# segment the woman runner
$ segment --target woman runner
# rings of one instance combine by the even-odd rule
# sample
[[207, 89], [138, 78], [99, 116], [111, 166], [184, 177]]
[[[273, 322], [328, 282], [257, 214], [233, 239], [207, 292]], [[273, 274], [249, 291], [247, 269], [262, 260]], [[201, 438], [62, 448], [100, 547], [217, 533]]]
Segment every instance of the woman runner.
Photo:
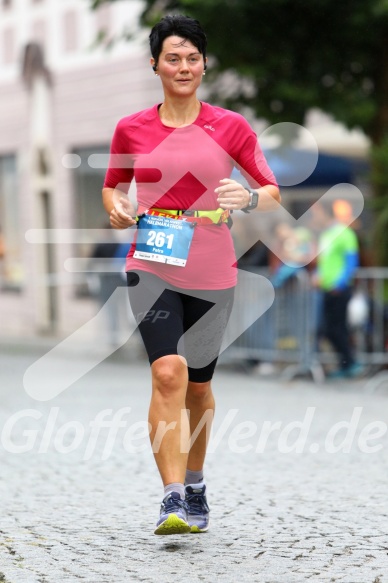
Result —
[[[230, 229], [232, 210], [266, 210], [275, 207], [280, 199], [278, 187], [258, 144], [256, 135], [245, 119], [237, 113], [199, 101], [197, 93], [207, 66], [206, 48], [207, 39], [198, 21], [186, 16], [167, 16], [154, 26], [150, 34], [151, 66], [155, 74], [160, 77], [164, 95], [162, 103], [124, 118], [118, 123], [112, 140], [110, 161], [103, 188], [103, 202], [113, 228], [124, 229], [137, 225], [137, 236], [127, 256], [126, 266], [130, 303], [149, 357], [152, 376], [152, 394], [149, 412], [150, 438], [155, 459], [165, 489], [155, 534], [173, 534], [207, 531], [209, 524], [209, 514], [203, 470], [210, 426], [215, 409], [211, 383], [223, 335], [233, 303], [233, 293], [237, 280], [236, 259]], [[137, 210], [125, 199], [129, 185], [134, 178], [137, 188]], [[244, 174], [250, 186], [249, 190], [229, 177], [235, 166]]]

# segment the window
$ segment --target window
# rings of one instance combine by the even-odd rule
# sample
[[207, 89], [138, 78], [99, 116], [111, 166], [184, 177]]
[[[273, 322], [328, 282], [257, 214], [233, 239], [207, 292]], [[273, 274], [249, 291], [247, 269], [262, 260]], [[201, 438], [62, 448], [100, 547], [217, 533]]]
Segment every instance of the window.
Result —
[[73, 52], [77, 50], [78, 46], [78, 31], [77, 14], [72, 11], [64, 14], [64, 48], [65, 52]]
[[13, 28], [9, 28], [5, 29], [4, 28], [2, 41], [3, 45], [3, 64], [8, 65], [14, 63], [16, 59], [15, 40], [15, 32]]
[[109, 145], [86, 148], [75, 149], [73, 153], [80, 157], [81, 163], [79, 167], [74, 170], [75, 180], [74, 206], [77, 223], [73, 228], [84, 229], [93, 229], [100, 228], [102, 222], [107, 221], [107, 216], [101, 202], [101, 192], [106, 171], [106, 168], [93, 168], [89, 166], [88, 161], [89, 156], [93, 154], [109, 154]]
[[44, 49], [46, 45], [46, 24], [44, 20], [38, 20], [32, 23], [32, 35], [31, 37], [33, 41], [37, 43], [42, 47], [44, 53]]
[[111, 6], [102, 4], [95, 12], [96, 37], [101, 40], [103, 44], [107, 44], [110, 40], [111, 22]]
[[23, 282], [22, 251], [22, 243], [23, 239], [20, 227], [20, 217], [18, 201], [18, 184], [17, 177], [16, 156], [11, 155], [0, 157], [0, 286], [4, 289], [20, 289]]
[[[74, 217], [76, 217], [76, 222], [72, 228], [88, 230], [104, 228], [110, 222], [102, 203], [101, 192], [106, 171], [104, 168], [98, 169], [89, 167], [88, 159], [91, 154], [109, 154], [109, 145], [96, 147], [76, 149], [72, 153], [79, 156], [81, 160], [80, 166], [74, 170], [74, 190], [73, 199]], [[73, 257], [84, 258], [90, 257], [96, 241], [91, 237], [83, 237], [83, 243], [76, 245]], [[76, 289], [76, 295], [81, 296], [88, 295], [88, 287], [85, 282], [80, 281]]]

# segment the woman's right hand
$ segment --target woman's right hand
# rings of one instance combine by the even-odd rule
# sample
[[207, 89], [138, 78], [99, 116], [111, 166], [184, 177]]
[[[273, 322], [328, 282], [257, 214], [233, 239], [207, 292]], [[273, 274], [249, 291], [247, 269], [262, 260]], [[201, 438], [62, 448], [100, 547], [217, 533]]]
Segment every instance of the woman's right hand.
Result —
[[110, 213], [110, 223], [112, 228], [119, 229], [125, 229], [134, 226], [136, 223], [136, 219], [134, 218], [136, 214], [135, 210], [133, 206], [127, 198], [121, 197], [114, 205]]

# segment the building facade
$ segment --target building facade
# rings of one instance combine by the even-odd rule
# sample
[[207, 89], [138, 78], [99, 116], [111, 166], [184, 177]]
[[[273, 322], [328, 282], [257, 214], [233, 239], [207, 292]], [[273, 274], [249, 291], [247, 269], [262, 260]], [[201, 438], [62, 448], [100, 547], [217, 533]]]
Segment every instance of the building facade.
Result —
[[[96, 12], [90, 11], [90, 2], [85, 0], [0, 0], [0, 309], [1, 335], [32, 336], [38, 334], [48, 334], [63, 337], [80, 327], [94, 315], [98, 307], [88, 293], [88, 274], [71, 272], [65, 268], [68, 258], [87, 257], [96, 239], [96, 229], [102, 226], [106, 216], [101, 201], [101, 190], [104, 174], [104, 168], [92, 168], [88, 161], [90, 154], [107, 152], [116, 123], [122, 117], [149, 106], [161, 97], [160, 87], [150, 67], [146, 31], [139, 30], [139, 15], [143, 4], [134, 0], [120, 1], [105, 5]], [[109, 48], [111, 38], [121, 34], [124, 29], [131, 39], [120, 39]]]

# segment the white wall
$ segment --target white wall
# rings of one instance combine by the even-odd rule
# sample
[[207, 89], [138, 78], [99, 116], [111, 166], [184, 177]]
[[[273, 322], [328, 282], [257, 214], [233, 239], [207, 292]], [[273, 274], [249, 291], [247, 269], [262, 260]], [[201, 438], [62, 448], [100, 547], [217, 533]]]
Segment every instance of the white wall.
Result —
[[[25, 45], [32, 41], [38, 41], [43, 45], [47, 64], [51, 70], [57, 71], [82, 67], [94, 63], [98, 63], [105, 49], [93, 49], [98, 31], [102, 23], [107, 23], [110, 37], [116, 35], [124, 28], [136, 33], [136, 39], [130, 42], [119, 42], [112, 50], [113, 56], [128, 55], [144, 41], [146, 34], [143, 30], [139, 35], [138, 18], [142, 8], [142, 2], [138, 0], [122, 0], [103, 6], [97, 11], [90, 11], [90, 0], [13, 0], [7, 9], [0, 3], [0, 82], [17, 78], [20, 73], [20, 60]], [[74, 16], [75, 26], [75, 50], [66, 50], [66, 22], [70, 13]], [[13, 53], [13, 58], [9, 62], [9, 52]]]
[[[50, 126], [45, 131], [52, 169], [49, 184], [54, 228], [71, 229], [77, 225], [76, 196], [72, 171], [62, 165], [63, 156], [77, 148], [109, 145], [117, 121], [124, 116], [149, 106], [161, 99], [160, 80], [155, 77], [150, 66], [147, 42], [148, 32], [143, 30], [132, 42], [122, 42], [109, 51], [102, 48], [91, 50], [92, 42], [95, 38], [99, 22], [108, 22], [110, 34], [115, 34], [127, 23], [133, 30], [137, 28], [141, 2], [134, 0], [117, 2], [105, 7], [100, 14], [89, 11], [89, 0], [13, 0], [12, 6], [6, 10], [0, 3], [0, 134], [0, 155], [17, 154], [18, 190], [15, 194], [19, 201], [20, 211], [20, 235], [23, 240], [23, 261], [25, 281], [20, 293], [0, 292], [0, 308], [1, 334], [9, 333], [31, 335], [42, 330], [42, 294], [47, 294], [47, 283], [42, 265], [42, 248], [24, 241], [26, 230], [41, 227], [41, 221], [32, 149], [38, 133], [33, 130], [37, 119], [31, 90], [25, 86], [21, 78], [23, 49], [27, 43], [33, 40], [37, 22], [44, 22], [45, 38], [45, 61], [51, 75], [52, 82], [47, 97], [47, 120]], [[64, 261], [73, 255], [73, 245], [63, 244], [54, 246], [56, 276], [64, 282], [57, 287], [58, 301], [57, 334], [61, 336], [68, 334], [87, 321], [97, 308], [93, 301], [75, 299], [71, 276], [64, 271]], [[73, 11], [78, 22], [76, 48], [72, 53], [64, 50], [66, 12]], [[9, 30], [15, 34], [14, 62], [5, 63], [4, 31], [9, 41]], [[96, 204], [101, 204], [101, 191], [96, 193]]]

